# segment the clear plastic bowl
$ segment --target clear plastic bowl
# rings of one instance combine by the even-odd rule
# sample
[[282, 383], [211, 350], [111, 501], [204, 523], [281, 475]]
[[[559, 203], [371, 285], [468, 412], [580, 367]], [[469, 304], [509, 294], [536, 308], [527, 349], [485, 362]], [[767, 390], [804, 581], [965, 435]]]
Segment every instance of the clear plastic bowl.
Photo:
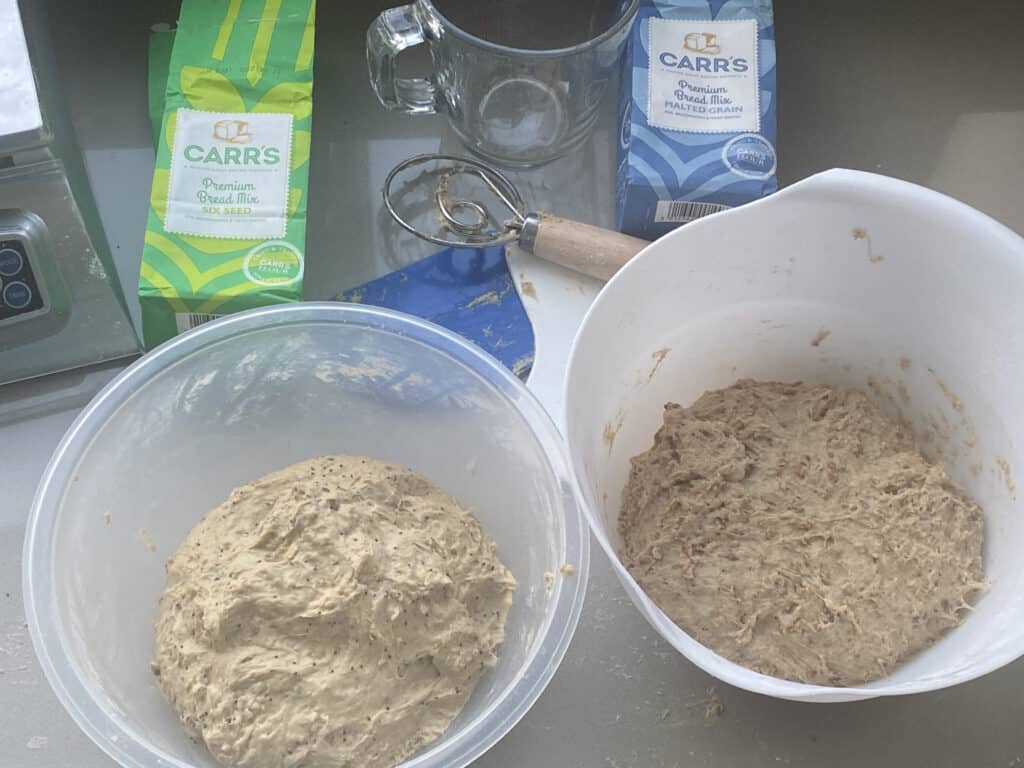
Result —
[[[158, 598], [164, 585], [164, 563], [192, 527], [234, 487], [294, 462], [324, 454], [362, 454], [409, 466], [427, 476], [472, 508], [499, 548], [500, 556], [519, 582], [497, 666], [484, 677], [462, 713], [442, 738], [404, 764], [405, 768], [464, 767], [494, 744], [526, 713], [556, 671], [579, 618], [588, 570], [589, 539], [560, 437], [541, 406], [514, 376], [474, 346], [431, 324], [393, 312], [334, 303], [308, 303], [260, 309], [224, 318], [166, 343], [128, 368], [91, 402], [72, 425], [48, 465], [36, 495], [26, 533], [24, 567], [25, 602], [31, 635], [43, 669], [58, 697], [82, 729], [109, 755], [128, 768], [215, 768], [213, 757], [186, 736], [150, 672]], [[576, 567], [573, 576], [559, 576], [558, 567], [566, 562]], [[558, 575], [550, 590], [545, 587], [545, 571]]]

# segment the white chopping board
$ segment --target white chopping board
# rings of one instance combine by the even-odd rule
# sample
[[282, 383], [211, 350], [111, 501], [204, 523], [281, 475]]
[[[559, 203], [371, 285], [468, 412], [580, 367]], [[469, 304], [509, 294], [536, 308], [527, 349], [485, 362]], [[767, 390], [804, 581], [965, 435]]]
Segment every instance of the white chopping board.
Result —
[[[603, 284], [599, 281], [538, 259], [513, 245], [506, 248], [509, 267], [524, 307], [533, 327], [535, 342], [535, 360], [527, 385], [546, 408], [560, 430], [563, 425], [563, 381], [571, 345], [584, 316]], [[615, 203], [615, 149], [614, 110], [607, 110], [608, 116], [583, 145], [564, 157], [535, 169], [523, 170], [501, 169], [519, 189], [529, 211], [540, 211], [612, 229]]]
[[588, 309], [602, 286], [601, 282], [546, 262], [511, 245], [507, 250], [508, 264], [525, 310], [533, 326], [535, 345], [535, 360], [526, 385], [542, 403], [560, 430], [563, 426], [564, 401], [563, 382], [570, 350], [576, 333]]

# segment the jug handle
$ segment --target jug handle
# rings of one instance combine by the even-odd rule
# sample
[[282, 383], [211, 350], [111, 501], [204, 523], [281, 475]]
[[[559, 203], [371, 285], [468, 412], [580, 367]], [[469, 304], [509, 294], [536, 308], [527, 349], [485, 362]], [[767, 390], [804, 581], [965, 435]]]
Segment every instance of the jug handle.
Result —
[[434, 114], [437, 110], [435, 104], [436, 86], [432, 78], [396, 78], [396, 60], [399, 53], [405, 49], [425, 42], [424, 32], [413, 4], [384, 10], [367, 29], [366, 48], [371, 85], [380, 102], [389, 109], [410, 114]]

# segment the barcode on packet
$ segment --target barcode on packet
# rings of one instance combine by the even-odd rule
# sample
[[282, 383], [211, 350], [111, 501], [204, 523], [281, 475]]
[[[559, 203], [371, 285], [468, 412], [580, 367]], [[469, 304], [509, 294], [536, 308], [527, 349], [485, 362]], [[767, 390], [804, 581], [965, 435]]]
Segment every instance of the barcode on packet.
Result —
[[182, 333], [203, 324], [223, 316], [222, 314], [199, 313], [176, 313], [175, 318], [178, 333]]
[[658, 223], [684, 223], [708, 215], [729, 209], [731, 206], [704, 202], [680, 201], [658, 201], [654, 220]]

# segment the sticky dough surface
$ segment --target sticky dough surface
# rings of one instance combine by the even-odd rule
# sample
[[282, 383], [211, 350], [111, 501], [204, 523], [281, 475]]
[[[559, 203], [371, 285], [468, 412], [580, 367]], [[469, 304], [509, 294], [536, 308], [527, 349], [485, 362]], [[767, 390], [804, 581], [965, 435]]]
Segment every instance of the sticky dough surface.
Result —
[[800, 682], [850, 686], [885, 676], [911, 655], [931, 645], [964, 618], [972, 598], [983, 588], [983, 512], [938, 466], [926, 462], [905, 430], [884, 416], [861, 392], [818, 386], [744, 380], [725, 389], [706, 393], [689, 409], [669, 403], [651, 449], [633, 458], [619, 522], [624, 563], [646, 592], [673, 621], [707, 647], [737, 663], [766, 674]]
[[335, 456], [298, 463], [239, 488], [195, 526], [169, 563], [156, 629], [155, 670], [160, 687], [193, 737], [202, 741], [221, 764], [241, 768], [390, 768], [440, 736], [460, 711], [485, 671], [495, 664], [516, 582], [497, 557], [496, 547], [470, 512], [424, 477], [404, 468], [360, 457]]

